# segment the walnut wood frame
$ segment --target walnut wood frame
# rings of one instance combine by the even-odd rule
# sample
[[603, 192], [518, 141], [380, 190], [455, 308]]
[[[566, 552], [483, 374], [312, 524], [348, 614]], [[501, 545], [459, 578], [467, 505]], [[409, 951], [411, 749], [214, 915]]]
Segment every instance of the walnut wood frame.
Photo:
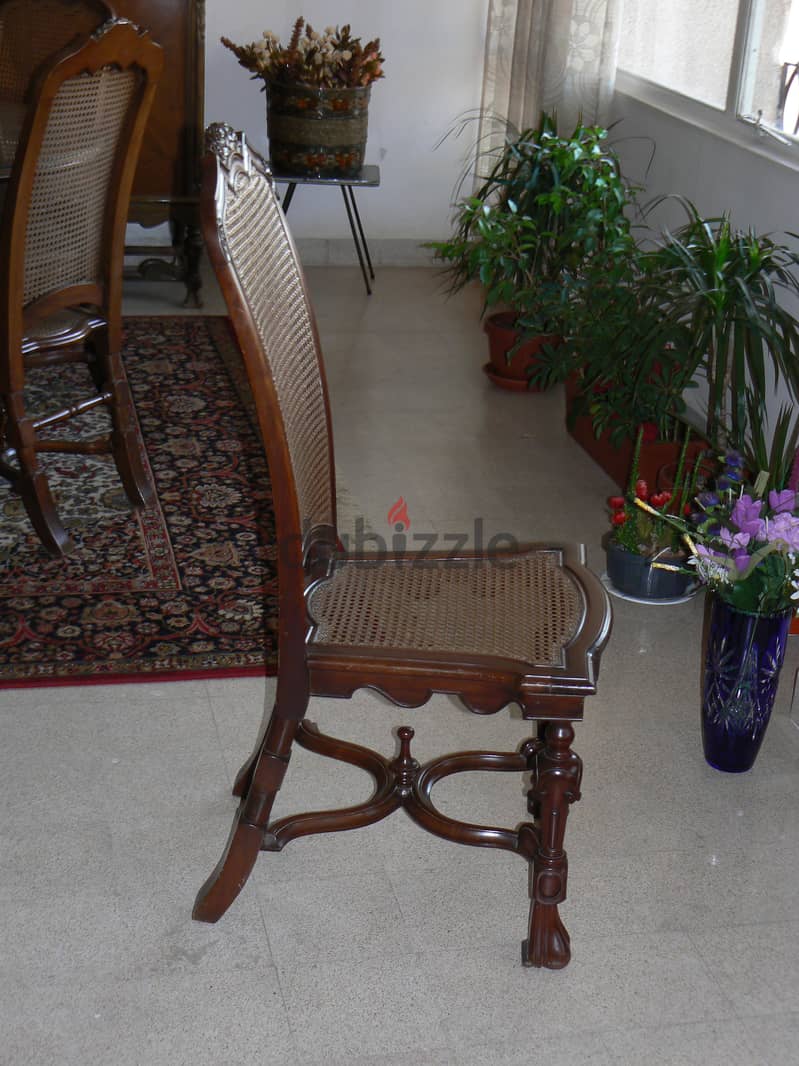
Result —
[[[40, 75], [35, 84], [11, 174], [8, 196], [15, 209], [4, 214], [0, 238], [0, 401], [5, 412], [0, 473], [14, 485], [45, 548], [53, 555], [62, 555], [73, 546], [59, 516], [37, 453], [44, 451], [113, 454], [127, 494], [134, 506], [142, 506], [153, 491], [140, 459], [132, 417], [132, 405], [121, 357], [122, 335], [121, 303], [124, 239], [129, 199], [138, 152], [163, 61], [163, 51], [142, 31], [125, 20], [114, 18], [94, 32], [88, 40], [67, 46]], [[101, 277], [90, 283], [73, 285], [43, 294], [23, 308], [27, 228], [34, 180], [53, 103], [63, 83], [85, 72], [93, 73], [109, 65], [142, 72], [134, 105], [130, 107], [111, 175], [111, 190], [103, 220]], [[35, 421], [25, 406], [24, 387], [28, 367], [83, 359], [88, 362], [97, 388], [96, 395]], [[81, 414], [101, 403], [109, 407], [113, 425], [111, 435], [87, 441], [40, 439], [38, 431]], [[92, 310], [80, 316], [76, 327], [55, 337], [46, 330], [48, 318], [61, 310], [79, 308]]]
[[[581, 761], [571, 748], [574, 732], [571, 723], [582, 718], [584, 697], [595, 692], [599, 657], [610, 630], [610, 603], [599, 581], [583, 565], [582, 552], [573, 546], [560, 547], [562, 564], [576, 584], [582, 600], [582, 618], [574, 639], [564, 648], [560, 667], [538, 667], [494, 656], [470, 654], [412, 653], [390, 648], [379, 653], [356, 648], [312, 644], [315, 623], [306, 605], [317, 584], [328, 579], [341, 559], [334, 527], [314, 528], [301, 537], [296, 488], [282, 418], [268, 361], [250, 310], [220, 237], [218, 219], [223, 219], [225, 196], [246, 173], [269, 171], [227, 127], [216, 125], [208, 133], [215, 154], [206, 155], [201, 209], [206, 248], [227, 303], [248, 374], [272, 480], [279, 552], [279, 623], [280, 657], [275, 704], [264, 720], [255, 749], [238, 774], [233, 791], [240, 800], [228, 844], [218, 864], [197, 895], [193, 916], [201, 921], [217, 922], [241, 891], [261, 850], [276, 851], [302, 835], [358, 828], [376, 822], [401, 807], [426, 831], [462, 844], [511, 850], [531, 864], [532, 882], [528, 935], [521, 948], [524, 965], [561, 968], [570, 960], [570, 944], [557, 907], [566, 897], [567, 860], [563, 845], [568, 807], [580, 797]], [[475, 713], [492, 714], [513, 701], [521, 705], [523, 716], [538, 723], [534, 734], [515, 752], [474, 751], [452, 753], [420, 766], [411, 754], [412, 728], [399, 727], [399, 752], [392, 760], [365, 747], [325, 736], [305, 717], [311, 695], [347, 697], [361, 687], [374, 688], [402, 707], [418, 707], [438, 692], [455, 694]], [[312, 751], [360, 767], [373, 776], [376, 790], [367, 802], [341, 809], [295, 815], [269, 823], [272, 806], [285, 774], [294, 742]], [[477, 825], [452, 819], [436, 809], [430, 796], [434, 785], [449, 774], [476, 770], [530, 773], [533, 781], [527, 797], [531, 819], [515, 829]], [[391, 565], [414, 565], [414, 555], [392, 557]], [[327, 391], [321, 358], [318, 365], [330, 427]], [[485, 557], [476, 553], [462, 553], [454, 562]], [[333, 490], [333, 460], [328, 472]]]

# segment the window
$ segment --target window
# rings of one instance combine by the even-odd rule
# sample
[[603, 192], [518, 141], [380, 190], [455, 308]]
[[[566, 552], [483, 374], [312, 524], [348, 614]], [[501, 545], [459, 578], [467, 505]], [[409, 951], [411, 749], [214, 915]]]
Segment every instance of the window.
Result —
[[671, 0], [666, 4], [655, 4], [650, 0], [624, 0], [618, 64], [620, 89], [665, 105], [708, 126], [739, 136], [746, 123], [752, 132], [794, 151], [799, 147], [799, 0]]

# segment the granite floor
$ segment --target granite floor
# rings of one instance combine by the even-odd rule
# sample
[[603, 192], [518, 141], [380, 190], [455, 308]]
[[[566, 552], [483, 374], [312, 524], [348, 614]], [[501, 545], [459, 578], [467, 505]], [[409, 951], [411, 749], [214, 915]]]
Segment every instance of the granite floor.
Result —
[[[789, 717], [799, 641], [791, 644], [775, 711], [759, 760], [748, 775], [724, 776], [703, 763], [698, 725], [699, 647], [702, 605], [699, 598], [679, 606], [645, 607], [615, 600], [615, 628], [574, 746], [585, 761], [583, 798], [571, 811], [567, 839], [570, 858], [569, 898], [560, 910], [572, 936], [573, 962], [561, 973], [522, 969], [519, 951], [528, 909], [526, 866], [515, 855], [451, 845], [422, 833], [401, 813], [367, 830], [295, 841], [280, 854], [263, 854], [239, 900], [215, 927], [191, 922], [193, 896], [221, 853], [234, 810], [229, 784], [252, 742], [274, 682], [251, 679], [0, 691], [0, 749], [3, 948], [0, 958], [0, 1063], [9, 1066], [205, 1066], [511, 1066], [593, 1064], [747, 1066], [796, 1062], [799, 1029], [799, 732]], [[444, 300], [432, 271], [379, 268], [373, 297], [366, 297], [357, 268], [312, 269], [310, 279], [328, 364], [339, 473], [348, 495], [348, 521], [362, 513], [376, 532], [389, 536], [388, 509], [403, 496], [414, 532], [461, 533], [511, 533], [519, 538], [583, 540], [595, 570], [603, 567], [604, 500], [613, 486], [565, 433], [561, 392], [516, 395], [497, 391], [480, 372], [484, 348], [475, 296]], [[392, 752], [392, 726], [413, 724], [417, 758], [470, 747], [513, 748], [529, 731], [514, 709], [481, 719], [441, 696], [419, 710], [401, 711], [364, 692], [348, 702], [316, 700], [312, 716], [322, 728]], [[279, 812], [358, 801], [370, 792], [366, 775], [297, 750], [280, 799]], [[523, 782], [512, 775], [467, 774], [441, 783], [436, 797], [454, 815], [511, 826], [524, 817]], [[176, 313], [180, 290], [142, 286], [127, 292], [127, 313]], [[220, 312], [219, 296], [208, 286], [206, 312]]]

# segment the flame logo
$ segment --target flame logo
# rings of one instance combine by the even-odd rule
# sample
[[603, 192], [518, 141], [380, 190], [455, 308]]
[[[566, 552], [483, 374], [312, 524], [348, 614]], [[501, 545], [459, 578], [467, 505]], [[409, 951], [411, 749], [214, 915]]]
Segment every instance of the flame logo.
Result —
[[387, 519], [390, 524], [395, 525], [397, 533], [410, 528], [411, 523], [409, 518], [407, 504], [401, 495], [396, 502], [391, 506], [387, 514]]

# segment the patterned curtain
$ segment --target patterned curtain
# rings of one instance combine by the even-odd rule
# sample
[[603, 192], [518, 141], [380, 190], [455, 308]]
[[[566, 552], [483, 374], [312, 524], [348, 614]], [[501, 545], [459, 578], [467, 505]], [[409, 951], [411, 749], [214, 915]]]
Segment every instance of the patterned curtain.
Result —
[[481, 119], [480, 142], [483, 148], [501, 141], [505, 120], [519, 130], [535, 125], [542, 110], [556, 112], [561, 132], [571, 131], [580, 117], [587, 124], [606, 122], [614, 83], [622, 0], [489, 0], [489, 7]]

